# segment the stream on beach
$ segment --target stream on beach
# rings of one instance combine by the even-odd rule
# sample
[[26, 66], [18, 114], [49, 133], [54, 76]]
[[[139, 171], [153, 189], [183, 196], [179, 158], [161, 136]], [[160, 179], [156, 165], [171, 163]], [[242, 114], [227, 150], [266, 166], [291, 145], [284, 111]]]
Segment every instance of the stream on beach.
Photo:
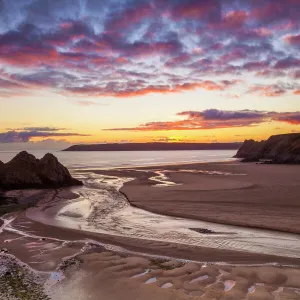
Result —
[[[51, 203], [42, 204], [37, 207], [27, 211], [27, 216], [32, 219], [46, 224], [86, 231], [157, 241], [178, 243], [190, 245], [223, 249], [245, 251], [266, 254], [273, 254], [288, 257], [299, 257], [300, 249], [300, 235], [258, 229], [254, 229], [237, 226], [224, 225], [156, 214], [131, 206], [125, 196], [119, 191], [124, 183], [134, 179], [96, 174], [91, 171], [87, 172], [83, 169], [105, 169], [125, 167], [136, 171], [136, 166], [142, 166], [199, 162], [231, 161], [235, 150], [204, 151], [158, 151], [124, 152], [87, 152], [66, 152], [58, 151], [52, 153], [57, 156], [60, 161], [69, 168], [73, 175], [84, 182], [84, 186], [72, 188], [72, 192], [77, 194], [78, 198], [70, 200], [60, 199]], [[156, 175], [150, 179], [157, 184], [153, 187], [159, 189], [166, 185], [172, 185], [176, 183], [171, 182], [163, 171], [155, 171]], [[0, 160], [6, 162], [16, 155], [15, 151], [0, 151]], [[221, 175], [228, 176], [244, 174], [220, 174], [220, 172], [209, 172], [203, 170], [202, 175], [215, 176]], [[49, 151], [29, 151], [39, 158]], [[190, 172], [194, 170], [180, 170]]]
[[[299, 235], [260, 229], [254, 229], [237, 226], [224, 225], [207, 222], [167, 216], [153, 213], [131, 206], [125, 196], [118, 191], [124, 183], [134, 179], [96, 174], [92, 172], [84, 172], [76, 171], [76, 177], [84, 182], [84, 186], [73, 188], [72, 192], [78, 195], [77, 199], [68, 200], [58, 205], [47, 205], [31, 209], [27, 212], [27, 216], [32, 219], [46, 224], [86, 231], [164, 242], [171, 242], [189, 245], [241, 251], [290, 257], [299, 257], [300, 245], [300, 239]], [[153, 188], [162, 188], [160, 186], [176, 184], [169, 181], [163, 172], [157, 172], [157, 176], [151, 178], [158, 184]], [[222, 174], [230, 176], [235, 174]]]

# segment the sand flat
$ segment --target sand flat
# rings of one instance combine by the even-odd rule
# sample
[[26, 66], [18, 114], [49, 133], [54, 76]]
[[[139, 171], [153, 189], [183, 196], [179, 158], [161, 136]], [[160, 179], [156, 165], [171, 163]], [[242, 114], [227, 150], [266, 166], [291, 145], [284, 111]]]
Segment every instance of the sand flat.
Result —
[[[15, 256], [48, 278], [45, 282], [50, 299], [129, 300], [133, 299], [150, 300], [183, 300], [187, 299], [216, 300], [276, 300], [281, 299], [300, 300], [300, 279], [299, 258], [248, 252], [204, 247], [171, 242], [105, 234], [52, 226], [31, 220], [26, 213], [17, 214], [14, 220], [9, 219], [8, 227], [3, 227], [0, 236], [0, 248], [7, 248], [10, 256]], [[206, 217], [216, 222], [241, 224], [256, 227], [277, 229], [290, 232], [298, 232], [299, 203], [295, 196], [300, 193], [297, 175], [299, 166], [277, 166], [233, 163], [221, 164], [198, 164], [178, 166], [158, 167], [133, 172], [137, 179], [125, 184], [122, 190], [133, 204], [151, 211], [157, 211], [164, 214], [187, 217], [200, 220]], [[63, 207], [62, 194], [58, 193], [59, 201], [55, 198], [51, 199], [53, 206], [46, 202], [50, 215], [55, 215], [58, 207]], [[174, 185], [159, 186], [151, 177], [155, 176], [157, 169]], [[132, 170], [113, 170], [104, 172], [127, 177], [131, 174]], [[293, 267], [266, 265], [275, 263], [293, 265]], [[199, 235], [208, 235], [213, 233], [200, 230]], [[0, 254], [0, 259], [5, 259], [7, 254]], [[281, 212], [283, 217], [279, 218]]]
[[[157, 187], [145, 178], [145, 174], [133, 181], [126, 183], [121, 190], [125, 194], [132, 205], [154, 212], [171, 215], [221, 223], [256, 227], [296, 233], [300, 233], [300, 167], [296, 165], [268, 165], [248, 163], [208, 163], [206, 164], [199, 164], [164, 166], [157, 167], [156, 170], [168, 170], [177, 172], [166, 172], [169, 180], [179, 183], [180, 185]], [[205, 175], [196, 171], [217, 171], [242, 175]], [[195, 171], [195, 173], [179, 172], [182, 169]], [[153, 170], [149, 167], [139, 170]]]

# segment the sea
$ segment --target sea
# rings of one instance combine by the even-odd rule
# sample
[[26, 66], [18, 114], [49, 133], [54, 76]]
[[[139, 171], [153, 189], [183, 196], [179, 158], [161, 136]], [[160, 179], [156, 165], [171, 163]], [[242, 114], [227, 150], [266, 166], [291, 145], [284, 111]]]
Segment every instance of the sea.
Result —
[[[182, 151], [107, 151], [103, 152], [93, 151], [76, 151], [72, 152], [44, 150], [32, 150], [28, 152], [41, 159], [45, 154], [49, 152], [55, 155], [61, 163], [70, 169], [99, 169], [106, 168], [123, 167], [155, 165], [200, 162], [208, 162], [231, 161], [237, 150], [204, 150]], [[12, 159], [19, 151], [0, 151], [0, 160], [5, 163]]]

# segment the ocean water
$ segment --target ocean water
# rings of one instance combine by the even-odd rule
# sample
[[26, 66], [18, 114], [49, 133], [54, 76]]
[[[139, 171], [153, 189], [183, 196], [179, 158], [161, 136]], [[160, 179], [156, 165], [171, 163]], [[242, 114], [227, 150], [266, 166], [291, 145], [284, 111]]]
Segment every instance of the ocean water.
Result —
[[[232, 158], [235, 154], [237, 150], [206, 150], [184, 151], [119, 151], [97, 152], [91, 152], [87, 151], [83, 152], [69, 152], [57, 151], [38, 150], [34, 151], [27, 151], [38, 158], [42, 158], [47, 152], [53, 153], [59, 160], [62, 164], [71, 169], [93, 169], [119, 167], [142, 166], [152, 165], [173, 164], [179, 163], [200, 162], [228, 161], [233, 160]], [[19, 151], [0, 151], [0, 160], [5, 163], [12, 159]]]

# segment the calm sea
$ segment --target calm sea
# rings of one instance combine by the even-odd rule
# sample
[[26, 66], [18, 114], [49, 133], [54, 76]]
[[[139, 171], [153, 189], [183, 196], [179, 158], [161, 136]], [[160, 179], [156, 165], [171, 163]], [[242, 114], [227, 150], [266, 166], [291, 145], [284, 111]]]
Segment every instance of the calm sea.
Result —
[[[122, 151], [100, 152], [73, 152], [34, 150], [36, 151], [27, 151], [40, 158], [48, 152], [53, 153], [59, 160], [64, 165], [71, 169], [93, 168], [94, 169], [116, 167], [140, 166], [170, 164], [178, 163], [201, 162], [228, 161], [232, 159], [236, 152], [236, 150], [207, 150], [185, 151]], [[0, 151], [0, 160], [5, 163], [12, 159], [19, 151]]]

